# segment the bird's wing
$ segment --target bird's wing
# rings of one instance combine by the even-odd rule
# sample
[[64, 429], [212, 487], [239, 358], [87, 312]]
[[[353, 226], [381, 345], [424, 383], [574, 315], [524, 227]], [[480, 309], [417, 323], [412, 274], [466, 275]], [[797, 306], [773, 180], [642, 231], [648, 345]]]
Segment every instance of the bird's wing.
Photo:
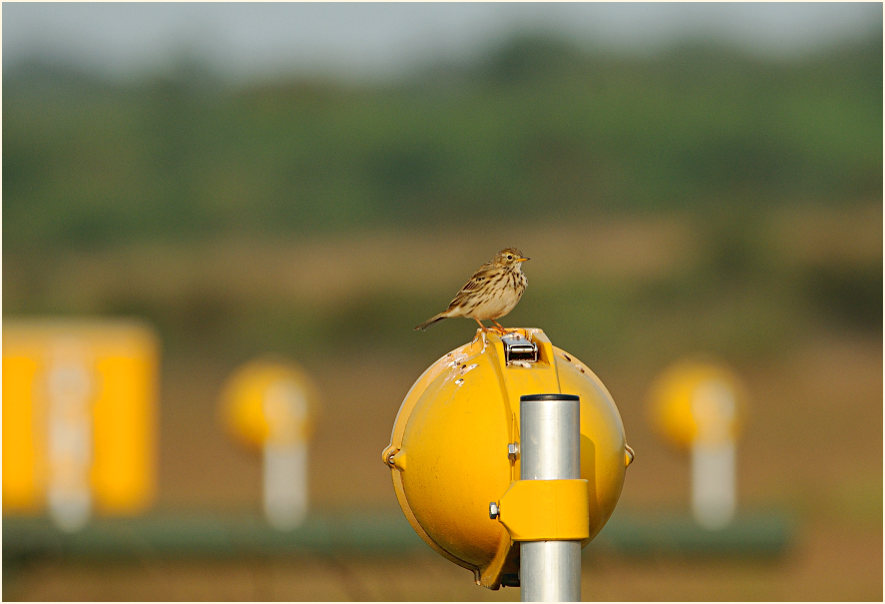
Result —
[[493, 271], [493, 266], [489, 265], [482, 265], [458, 292], [449, 305], [449, 309], [459, 306], [463, 303], [464, 299], [483, 286], [491, 276]]

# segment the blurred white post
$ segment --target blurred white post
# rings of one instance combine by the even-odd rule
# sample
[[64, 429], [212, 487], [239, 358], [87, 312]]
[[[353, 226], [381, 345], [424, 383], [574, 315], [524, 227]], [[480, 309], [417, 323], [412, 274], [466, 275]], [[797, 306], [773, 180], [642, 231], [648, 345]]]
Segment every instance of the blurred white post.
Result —
[[91, 508], [92, 426], [92, 412], [91, 397], [94, 386], [86, 362], [86, 352], [74, 343], [59, 343], [54, 359], [47, 371], [47, 443], [48, 469], [47, 502], [49, 516], [60, 529], [67, 532], [73, 532], [83, 527], [90, 517]]
[[301, 524], [306, 517], [308, 504], [307, 443], [304, 427], [307, 421], [308, 411], [307, 401], [298, 385], [284, 380], [270, 386], [265, 394], [264, 411], [269, 429], [263, 452], [263, 488], [265, 514], [270, 524], [279, 530], [289, 530]]
[[734, 436], [730, 431], [734, 421], [736, 410], [735, 395], [727, 385], [720, 382], [712, 381], [697, 387], [692, 402], [692, 410], [698, 429], [692, 448], [692, 508], [695, 519], [701, 526], [713, 530], [722, 528], [730, 523], [736, 513], [736, 449]]
[[[561, 394], [522, 395], [520, 403], [520, 458], [521, 480], [580, 479], [580, 409], [578, 396]], [[520, 541], [520, 580], [522, 601], [580, 601], [581, 573], [581, 541]], [[553, 515], [558, 510], [549, 510]]]

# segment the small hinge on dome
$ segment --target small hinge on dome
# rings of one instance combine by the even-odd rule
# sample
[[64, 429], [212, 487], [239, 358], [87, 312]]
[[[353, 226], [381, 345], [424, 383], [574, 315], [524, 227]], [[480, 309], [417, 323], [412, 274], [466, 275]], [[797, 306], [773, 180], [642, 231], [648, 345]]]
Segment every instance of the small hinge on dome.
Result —
[[509, 364], [515, 361], [530, 362], [537, 362], [539, 357], [538, 346], [518, 333], [509, 333], [501, 337], [504, 348], [505, 358], [505, 362]]

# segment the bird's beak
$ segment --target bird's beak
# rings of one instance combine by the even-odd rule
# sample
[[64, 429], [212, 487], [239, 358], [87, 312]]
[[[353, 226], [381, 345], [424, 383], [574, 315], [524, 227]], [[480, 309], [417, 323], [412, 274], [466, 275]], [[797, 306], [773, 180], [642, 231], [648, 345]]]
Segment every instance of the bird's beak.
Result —
[[526, 257], [522, 257], [517, 259], [517, 262], [524, 262], [530, 260], [530, 258]]

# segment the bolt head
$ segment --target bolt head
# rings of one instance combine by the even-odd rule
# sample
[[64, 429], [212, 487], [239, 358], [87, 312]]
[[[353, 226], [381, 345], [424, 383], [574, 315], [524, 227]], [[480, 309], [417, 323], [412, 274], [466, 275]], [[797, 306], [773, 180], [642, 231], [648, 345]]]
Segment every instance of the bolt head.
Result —
[[496, 519], [500, 516], [500, 511], [497, 502], [490, 502], [489, 507], [489, 515], [490, 519]]

